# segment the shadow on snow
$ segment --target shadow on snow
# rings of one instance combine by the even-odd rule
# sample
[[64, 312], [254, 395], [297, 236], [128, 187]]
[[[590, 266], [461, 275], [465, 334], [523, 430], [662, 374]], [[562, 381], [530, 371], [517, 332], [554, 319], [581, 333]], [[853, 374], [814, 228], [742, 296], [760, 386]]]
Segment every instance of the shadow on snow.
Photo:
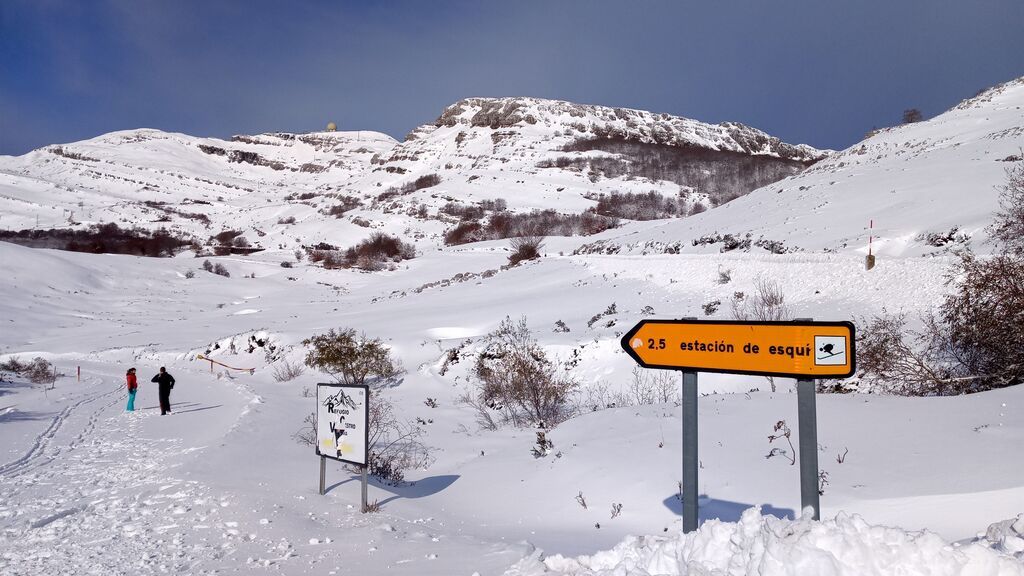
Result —
[[[745, 510], [755, 506], [752, 504], [716, 499], [701, 494], [698, 498], [698, 524], [710, 519], [716, 519], [728, 522], [737, 522]], [[783, 519], [795, 519], [795, 513], [792, 509], [778, 508], [766, 503], [760, 505], [761, 513]], [[683, 512], [683, 503], [677, 493], [663, 500], [663, 504], [675, 514], [681, 516]]]

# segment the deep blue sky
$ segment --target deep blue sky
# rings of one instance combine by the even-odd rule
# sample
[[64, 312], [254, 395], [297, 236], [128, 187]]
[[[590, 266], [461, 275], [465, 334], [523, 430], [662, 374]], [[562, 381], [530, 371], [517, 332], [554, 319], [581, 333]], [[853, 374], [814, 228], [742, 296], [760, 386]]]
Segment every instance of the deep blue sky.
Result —
[[896, 124], [905, 108], [917, 107], [930, 117], [990, 85], [1024, 75], [1024, 3], [1019, 0], [692, 1], [568, 2], [379, 2], [291, 1], [0, 0], [0, 154], [19, 154], [47, 144], [79, 140], [113, 130], [146, 127], [217, 137], [266, 131], [309, 131], [335, 120], [341, 129], [375, 129], [402, 138], [412, 127], [435, 119], [445, 106], [463, 97], [526, 95], [666, 112], [712, 122], [731, 120], [747, 123], [789, 141], [833, 148], [847, 147], [873, 127]]

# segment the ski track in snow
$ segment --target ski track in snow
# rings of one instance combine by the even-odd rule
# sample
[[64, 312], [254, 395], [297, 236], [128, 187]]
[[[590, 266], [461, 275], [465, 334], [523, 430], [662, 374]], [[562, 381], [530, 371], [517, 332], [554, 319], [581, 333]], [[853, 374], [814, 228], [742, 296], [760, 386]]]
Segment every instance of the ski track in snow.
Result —
[[140, 438], [139, 423], [157, 414], [154, 409], [123, 414], [121, 405], [125, 396], [121, 385], [111, 390], [95, 394], [61, 411], [25, 456], [4, 466], [0, 478], [0, 573], [11, 576], [67, 573], [84, 574], [154, 574], [191, 572], [198, 564], [232, 555], [241, 533], [220, 519], [231, 505], [230, 497], [213, 498], [205, 486], [168, 475], [167, 463], [192, 450], [179, 439]]
[[7, 478], [13, 478], [39, 466], [44, 465], [59, 456], [63, 449], [59, 446], [51, 446], [53, 439], [60, 431], [71, 415], [79, 408], [114, 395], [115, 399], [105, 404], [98, 410], [90, 414], [88, 422], [82, 432], [69, 444], [69, 448], [74, 448], [76, 444], [92, 431], [95, 425], [96, 419], [100, 411], [118, 402], [124, 395], [117, 395], [122, 391], [120, 385], [114, 389], [109, 391], [90, 396], [74, 404], [64, 408], [61, 412], [54, 416], [50, 425], [37, 438], [30, 450], [22, 457], [0, 467], [0, 477]]

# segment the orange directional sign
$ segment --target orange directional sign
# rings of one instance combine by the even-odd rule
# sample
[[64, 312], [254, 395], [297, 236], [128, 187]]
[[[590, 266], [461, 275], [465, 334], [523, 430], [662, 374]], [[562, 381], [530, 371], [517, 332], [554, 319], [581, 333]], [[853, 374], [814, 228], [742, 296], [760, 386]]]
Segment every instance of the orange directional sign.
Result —
[[853, 375], [855, 368], [855, 329], [851, 322], [813, 322], [809, 321], [769, 322], [687, 320], [643, 320], [623, 336], [621, 344], [625, 351], [644, 368], [655, 368], [802, 378], [843, 378]]

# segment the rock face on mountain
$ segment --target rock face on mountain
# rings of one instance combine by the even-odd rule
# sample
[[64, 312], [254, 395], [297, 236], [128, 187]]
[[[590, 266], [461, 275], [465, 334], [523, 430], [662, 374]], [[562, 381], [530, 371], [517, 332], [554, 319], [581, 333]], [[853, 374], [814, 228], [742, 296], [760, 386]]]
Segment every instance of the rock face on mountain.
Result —
[[805, 145], [791, 145], [753, 128], [738, 123], [708, 124], [690, 119], [643, 111], [531, 98], [468, 98], [449, 106], [433, 124], [421, 126], [379, 161], [384, 169], [403, 171], [411, 169], [401, 161], [416, 160], [434, 164], [435, 169], [461, 160], [472, 169], [487, 169], [499, 164], [511, 164], [519, 171], [533, 171], [546, 176], [551, 169], [583, 176], [591, 186], [604, 179], [637, 180], [674, 184], [694, 203], [719, 204], [802, 170], [828, 154]]
[[487, 127], [492, 129], [511, 128], [525, 125], [568, 126], [579, 132], [582, 137], [594, 139], [601, 138], [680, 147], [700, 147], [718, 151], [728, 151], [756, 155], [764, 155], [810, 163], [824, 158], [825, 153], [805, 145], [791, 145], [754, 128], [731, 122], [713, 125], [686, 118], [637, 110], [531, 98], [468, 98], [449, 106], [433, 125], [453, 127], [459, 124], [475, 127]]

